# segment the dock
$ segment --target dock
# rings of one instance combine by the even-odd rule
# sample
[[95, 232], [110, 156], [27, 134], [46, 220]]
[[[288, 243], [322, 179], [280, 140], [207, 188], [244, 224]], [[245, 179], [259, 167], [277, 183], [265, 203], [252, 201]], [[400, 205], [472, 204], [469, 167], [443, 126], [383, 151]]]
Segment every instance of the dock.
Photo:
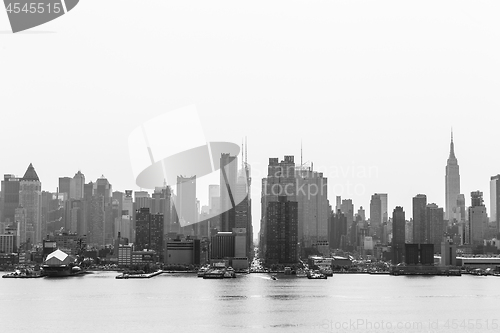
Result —
[[161, 270], [155, 272], [146, 274], [127, 274], [123, 273], [117, 276], [116, 275], [116, 279], [146, 279], [154, 277], [163, 273], [163, 271]]
[[39, 274], [27, 275], [23, 274], [10, 273], [2, 276], [2, 278], [17, 278], [24, 279], [41, 278], [45, 276], [41, 274]]

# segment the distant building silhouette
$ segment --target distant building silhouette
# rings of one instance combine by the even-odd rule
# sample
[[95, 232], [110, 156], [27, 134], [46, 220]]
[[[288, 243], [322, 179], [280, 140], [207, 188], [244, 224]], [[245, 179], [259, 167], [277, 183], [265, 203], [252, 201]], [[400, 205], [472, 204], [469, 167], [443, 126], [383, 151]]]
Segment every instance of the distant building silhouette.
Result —
[[298, 203], [295, 201], [289, 201], [287, 196], [280, 196], [277, 201], [269, 202], [267, 206], [266, 216], [267, 220], [266, 227], [267, 240], [265, 258], [267, 264], [292, 264], [298, 262]]
[[347, 223], [347, 219], [340, 209], [336, 213], [332, 213], [330, 218], [329, 239], [330, 248], [335, 249], [343, 249], [341, 241], [342, 237], [347, 235], [347, 230], [348, 226]]
[[136, 238], [135, 249], [136, 251], [149, 250], [154, 250], [160, 258], [163, 256], [163, 214], [151, 214], [149, 208], [140, 208], [136, 213]]
[[220, 159], [220, 201], [221, 223], [222, 232], [232, 232], [232, 229], [235, 228], [236, 212], [236, 207], [237, 201], [235, 192], [238, 174], [237, 165], [237, 156], [231, 156], [230, 154], [222, 153]]
[[483, 201], [483, 193], [480, 191], [471, 192], [471, 205], [468, 210], [468, 223], [466, 229], [466, 244], [475, 245], [479, 245], [483, 244], [485, 233], [488, 227], [488, 220], [486, 208]]
[[413, 243], [426, 243], [426, 213], [427, 199], [426, 195], [422, 194], [417, 194], [413, 199]]
[[371, 234], [374, 235], [381, 236], [382, 217], [381, 209], [382, 211], [380, 196], [376, 194], [371, 195], [370, 208], [370, 224]]
[[78, 171], [71, 180], [70, 185], [70, 191], [69, 195], [70, 199], [80, 200], [84, 198], [84, 192], [85, 178], [84, 174], [81, 173], [81, 171]]
[[[42, 241], [42, 220], [41, 222], [42, 215], [41, 198], [42, 192], [41, 187], [41, 183], [35, 170], [32, 164], [30, 163], [23, 177], [20, 181], [19, 194], [19, 206], [25, 209], [26, 217], [25, 223], [26, 223], [27, 232], [26, 236], [32, 240], [34, 244], [38, 243]], [[21, 237], [21, 243], [23, 240]]]
[[393, 225], [392, 234], [393, 234], [392, 241], [392, 248], [393, 258], [392, 263], [396, 264], [404, 262], [405, 238], [406, 229], [405, 226], [406, 221], [405, 218], [405, 213], [402, 207], [398, 206], [394, 209], [392, 220]]
[[15, 210], [19, 207], [19, 203], [20, 179], [11, 174], [5, 174], [3, 179], [1, 183], [2, 200], [1, 204], [2, 208], [2, 214], [0, 217], [0, 221], [15, 224]]
[[490, 222], [495, 223], [497, 233], [500, 232], [500, 174], [491, 177], [490, 184]]
[[[259, 242], [261, 257], [266, 258], [268, 250], [267, 246], [276, 241], [274, 232], [271, 236], [268, 232], [272, 229], [268, 229], [268, 223], [276, 217], [268, 218], [268, 205], [272, 202], [278, 202], [278, 198], [281, 196], [287, 196], [287, 200], [291, 202], [297, 202], [296, 187], [296, 177], [294, 156], [285, 156], [281, 162], [276, 158], [269, 158], [268, 173], [267, 177], [262, 179], [261, 213], [261, 217], [260, 240]], [[269, 254], [270, 258], [275, 256], [278, 254]], [[298, 239], [295, 243], [299, 243]], [[298, 224], [296, 228], [298, 229]]]
[[58, 192], [61, 194], [65, 194], [65, 199], [68, 199], [70, 196], [70, 186], [72, 178], [68, 177], [59, 177], [59, 183]]
[[180, 227], [180, 233], [188, 236], [194, 236], [194, 230], [193, 226], [197, 221], [198, 215], [196, 195], [196, 176], [189, 177], [177, 176], [177, 193], [175, 205], [175, 210], [177, 221]]
[[443, 220], [444, 215], [443, 208], [438, 207], [435, 203], [431, 203], [426, 206], [426, 228], [424, 244], [433, 244], [436, 251], [440, 251], [440, 245], [443, 239], [445, 230], [444, 219]]
[[434, 244], [419, 244], [413, 243], [411, 244], [405, 244], [405, 263], [408, 265], [434, 265]]

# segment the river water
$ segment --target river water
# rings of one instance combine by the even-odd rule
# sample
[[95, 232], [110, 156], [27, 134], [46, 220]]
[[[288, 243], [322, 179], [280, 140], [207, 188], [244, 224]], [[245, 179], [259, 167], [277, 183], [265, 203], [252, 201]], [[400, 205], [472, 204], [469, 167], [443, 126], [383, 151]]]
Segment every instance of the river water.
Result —
[[149, 279], [116, 280], [117, 272], [95, 272], [91, 274], [69, 278], [0, 279], [0, 332], [174, 332], [364, 332], [368, 333], [409, 332], [494, 332], [500, 331], [500, 278], [465, 275], [461, 277], [404, 277], [400, 276], [339, 274], [325, 280], [309, 280], [305, 278], [279, 276], [277, 281], [264, 274], [239, 275], [236, 279], [204, 280], [193, 274], [165, 274]]

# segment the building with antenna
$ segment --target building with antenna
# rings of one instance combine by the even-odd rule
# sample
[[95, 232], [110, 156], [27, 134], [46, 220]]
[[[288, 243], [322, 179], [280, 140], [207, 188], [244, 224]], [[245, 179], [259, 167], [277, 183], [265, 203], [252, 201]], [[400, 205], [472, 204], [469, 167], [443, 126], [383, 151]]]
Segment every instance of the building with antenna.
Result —
[[450, 150], [449, 157], [447, 161], [445, 179], [445, 206], [444, 219], [450, 221], [454, 217], [457, 210], [457, 200], [460, 193], [460, 180], [459, 167], [457, 159], [454, 150], [453, 131], [451, 131], [451, 135]]

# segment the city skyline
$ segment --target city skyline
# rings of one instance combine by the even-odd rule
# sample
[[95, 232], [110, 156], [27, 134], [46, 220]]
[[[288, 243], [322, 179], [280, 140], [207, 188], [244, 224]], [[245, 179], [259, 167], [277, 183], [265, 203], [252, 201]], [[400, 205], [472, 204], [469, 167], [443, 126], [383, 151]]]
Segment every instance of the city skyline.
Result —
[[[10, 122], [0, 132], [2, 147], [1, 173], [14, 173], [21, 176], [28, 164], [32, 162], [43, 181], [45, 190], [55, 191], [58, 176], [71, 176], [80, 169], [91, 180], [105, 174], [116, 189], [136, 189], [129, 157], [127, 139], [132, 130], [149, 119], [184, 106], [196, 104], [207, 141], [241, 142], [243, 136], [248, 136], [248, 161], [252, 166], [254, 179], [263, 178], [269, 157], [293, 155], [298, 159], [302, 140], [304, 160], [338, 170], [337, 178], [327, 172], [330, 200], [337, 195], [352, 199], [356, 209], [361, 205], [367, 209], [372, 193], [389, 193], [389, 207], [402, 206], [408, 212], [414, 194], [425, 193], [430, 201], [444, 207], [444, 169], [449, 152], [449, 131], [454, 128], [455, 152], [460, 161], [461, 189], [469, 205], [469, 192], [480, 190], [489, 198], [489, 177], [499, 173], [500, 158], [489, 150], [489, 144], [496, 141], [496, 125], [487, 118], [497, 113], [500, 64], [496, 61], [499, 45], [495, 42], [500, 26], [495, 16], [500, 4], [476, 5], [451, 2], [430, 10], [425, 6], [411, 6], [411, 10], [390, 14], [399, 6], [397, 2], [369, 3], [360, 7], [347, 3], [323, 3], [322, 10], [279, 1], [266, 5], [266, 12], [246, 7], [241, 13], [234, 5], [219, 11], [216, 6], [156, 3], [157, 9], [147, 24], [131, 26], [123, 19], [124, 34], [108, 38], [108, 20], [90, 12], [88, 7], [80, 5], [71, 15], [74, 26], [85, 26], [86, 32], [75, 37], [65, 33], [64, 19], [51, 22], [55, 34], [20, 34], [21, 38], [2, 36], [1, 62], [13, 65], [4, 69], [0, 90], [5, 97], [3, 109]], [[365, 193], [360, 195], [336, 192], [335, 183], [347, 187], [348, 183], [365, 185]], [[50, 66], [25, 67], [34, 44], [39, 50], [39, 61]], [[373, 169], [373, 176], [364, 178], [352, 177], [351, 168]], [[135, 16], [132, 8], [122, 7], [120, 18]], [[106, 58], [90, 51], [89, 44], [107, 51]], [[115, 11], [113, 4], [101, 3], [102, 11]], [[268, 13], [280, 13], [280, 24]], [[154, 22], [164, 22], [163, 30], [158, 30]], [[2, 30], [9, 30], [8, 21], [4, 19]], [[94, 25], [88, 26], [87, 16], [92, 16]], [[259, 197], [254, 182], [253, 200]], [[471, 114], [479, 124], [471, 127]], [[100, 73], [107, 73], [102, 80], [96, 80]], [[11, 123], [22, 124], [23, 132]]]
[[[6, 332], [96, 331], [251, 332], [494, 332], [500, 328], [498, 312], [500, 265], [500, 156], [497, 152], [500, 79], [500, 1], [395, 1], [286, 1], [150, 1], [146, 2], [58, 0], [35, 2], [5, 0], [5, 13], [0, 15], [0, 122], [0, 256], [2, 330]], [[14, 34], [11, 22], [47, 22]]]
[[[341, 192], [335, 192], [336, 186], [343, 183], [332, 183], [332, 179], [337, 179], [337, 177], [330, 178], [327, 173], [344, 176], [350, 173], [352, 175], [357, 172], [364, 175], [374, 174], [375, 172], [380, 173], [380, 170], [372, 166], [367, 169], [364, 168], [354, 169], [347, 171], [340, 167], [334, 166], [329, 168], [322, 166], [313, 160], [304, 162], [301, 160], [303, 164], [313, 168], [317, 172], [324, 171], [324, 177], [328, 179], [329, 184], [327, 194], [331, 206], [335, 211], [335, 197], [340, 196], [344, 199], [351, 199], [356, 212], [361, 207], [370, 207], [370, 200], [360, 202], [360, 198], [370, 197], [374, 194], [372, 193], [367, 196], [364, 192], [363, 195], [344, 196]], [[446, 188], [446, 180], [443, 183], [442, 200], [439, 200], [439, 196], [428, 194], [431, 193], [436, 193], [436, 189], [429, 191], [424, 191], [416, 192], [408, 198], [402, 198], [401, 192], [407, 192], [403, 188], [398, 192], [388, 193], [387, 209], [390, 213], [395, 206], [401, 206], [408, 210], [412, 207], [412, 198], [418, 194], [426, 194], [429, 202], [437, 203], [441, 207], [445, 208]], [[488, 216], [491, 217], [490, 199], [491, 177], [497, 176], [497, 172], [493, 174], [483, 177], [483, 187], [471, 187], [471, 191], [460, 191], [465, 197], [465, 206], [470, 207], [470, 194], [478, 190], [484, 193], [486, 207]], [[106, 176], [102, 174], [98, 177], [94, 179], [88, 177], [85, 172], [79, 169], [73, 174], [83, 174], [87, 182], [96, 182], [102, 177], [108, 179], [113, 186], [113, 190], [123, 192], [131, 189], [135, 192], [144, 190], [135, 186], [131, 186], [127, 188], [117, 188], [113, 174]], [[56, 188], [53, 190], [48, 187], [47, 183], [51, 183], [50, 179], [44, 180], [41, 176], [42, 184], [42, 191], [55, 193], [58, 186], [60, 185], [59, 178], [70, 176], [70, 173], [65, 173], [56, 178]], [[252, 209], [253, 217], [253, 223], [256, 236], [260, 229], [260, 223], [255, 216], [260, 216], [260, 205], [254, 205]], [[252, 185], [252, 199], [259, 203], [261, 194], [260, 182], [254, 181]], [[455, 157], [456, 143], [456, 130], [455, 135], [448, 147], [448, 163], [452, 154]], [[252, 174], [252, 179], [261, 180], [258, 176], [262, 170], [255, 167], [250, 160], [248, 164], [251, 166]], [[207, 194], [206, 198], [202, 197], [203, 201], [200, 205], [200, 210], [203, 205], [209, 205], [209, 197], [208, 199], [209, 188], [198, 190], [197, 193]], [[10, 171], [3, 174], [12, 174], [17, 177], [21, 177], [19, 175]], [[420, 188], [431, 188], [431, 186], [425, 184]], [[443, 165], [446, 167], [446, 159], [443, 157]], [[445, 179], [446, 171], [442, 175], [441, 179]], [[236, 158], [242, 158], [243, 151]], [[367, 218], [371, 218], [368, 208]], [[153, 193], [153, 190], [145, 190], [149, 193]], [[39, 173], [39, 167], [36, 167], [37, 173]], [[471, 180], [465, 183], [471, 184]], [[297, 162], [297, 167], [301, 164]], [[400, 203], [405, 201], [405, 205]], [[252, 155], [252, 149], [249, 154]], [[289, 155], [293, 157], [298, 155]], [[158, 187], [164, 186], [159, 184]], [[373, 192], [376, 194], [381, 192]], [[441, 166], [442, 171], [444, 166]], [[366, 193], [366, 186], [364, 190]]]

